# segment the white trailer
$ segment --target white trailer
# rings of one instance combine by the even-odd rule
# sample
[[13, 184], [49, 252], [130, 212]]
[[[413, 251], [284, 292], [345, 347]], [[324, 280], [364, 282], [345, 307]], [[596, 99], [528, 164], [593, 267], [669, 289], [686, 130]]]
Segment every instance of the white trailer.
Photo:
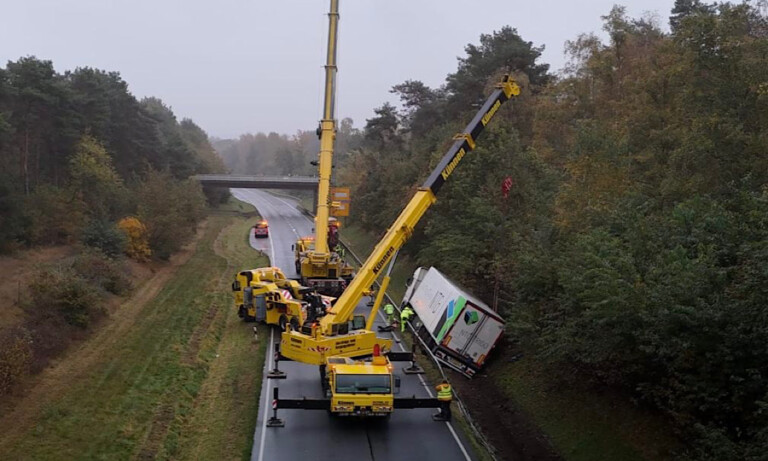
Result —
[[418, 320], [414, 325], [418, 334], [429, 346], [436, 357], [442, 362], [469, 377], [473, 376], [481, 367], [503, 332], [504, 328], [504, 320], [484, 303], [459, 287], [434, 268], [420, 268], [415, 271], [406, 291], [401, 307], [410, 306], [418, 316]]

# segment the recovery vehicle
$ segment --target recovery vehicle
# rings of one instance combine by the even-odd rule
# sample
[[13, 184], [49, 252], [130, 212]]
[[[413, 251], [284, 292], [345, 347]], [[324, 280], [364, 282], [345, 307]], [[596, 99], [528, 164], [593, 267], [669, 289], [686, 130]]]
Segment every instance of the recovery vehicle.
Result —
[[280, 349], [283, 356], [291, 360], [318, 365], [324, 364], [327, 357], [337, 356], [346, 357], [359, 357], [371, 355], [376, 345], [383, 351], [391, 351], [391, 340], [377, 337], [371, 329], [375, 316], [389, 282], [390, 265], [378, 291], [378, 295], [368, 319], [353, 313], [362, 297], [382, 274], [388, 263], [393, 263], [397, 253], [412, 234], [415, 226], [424, 214], [436, 200], [436, 195], [466, 155], [474, 149], [477, 138], [498, 111], [502, 104], [520, 92], [520, 88], [508, 74], [497, 84], [495, 89], [463, 132], [455, 136], [455, 141], [441, 160], [376, 246], [348, 287], [334, 305], [320, 320], [315, 334], [306, 334], [305, 329], [287, 331], [282, 334]]
[[271, 325], [277, 325], [284, 331], [288, 324], [297, 329], [302, 325], [324, 315], [326, 310], [330, 307], [333, 299], [317, 294], [314, 289], [302, 286], [295, 280], [286, 278], [277, 266], [241, 271], [236, 275], [232, 288], [235, 304], [238, 311], [238, 315], [246, 321], [261, 321]]
[[336, 133], [335, 106], [335, 86], [337, 69], [336, 62], [337, 38], [339, 16], [338, 9], [338, 0], [331, 0], [327, 56], [325, 70], [324, 103], [323, 117], [317, 131], [320, 138], [320, 146], [318, 168], [319, 172], [314, 247], [307, 248], [303, 251], [297, 251], [305, 238], [299, 239], [294, 248], [297, 257], [296, 268], [304, 285], [317, 288], [320, 293], [337, 297], [342, 293], [354, 275], [354, 269], [341, 258], [335, 250], [338, 239], [338, 226], [334, 226], [330, 220], [330, 209], [333, 204], [329, 202], [333, 152]]
[[[413, 229], [427, 210], [436, 200], [436, 194], [468, 153], [474, 149], [476, 140], [504, 102], [520, 94], [520, 88], [510, 76], [504, 76], [495, 89], [463, 132], [457, 135], [453, 144], [386, 233], [333, 307], [309, 328], [289, 329], [282, 334], [278, 356], [291, 360], [320, 366], [321, 380], [329, 389], [326, 399], [280, 399], [276, 387], [274, 402], [275, 413], [278, 408], [311, 409], [325, 409], [333, 414], [374, 415], [386, 414], [389, 408], [414, 408], [438, 407], [437, 399], [393, 398], [391, 407], [388, 398], [378, 394], [377, 405], [369, 394], [348, 391], [366, 387], [365, 383], [375, 383], [374, 388], [382, 390], [386, 375], [391, 383], [396, 382], [389, 359], [373, 359], [369, 362], [352, 359], [384, 354], [392, 359], [396, 354], [391, 350], [392, 340], [378, 337], [372, 330], [373, 322], [390, 279], [389, 275], [399, 250], [413, 233]], [[353, 314], [364, 293], [369, 291], [376, 279], [386, 270], [367, 321], [364, 316]], [[276, 414], [274, 420], [279, 423]]]
[[[393, 398], [390, 406], [389, 397], [398, 387], [390, 362], [402, 358], [392, 351], [392, 339], [378, 338], [371, 328], [390, 279], [389, 275], [399, 250], [411, 236], [415, 226], [436, 199], [436, 195], [466, 155], [474, 149], [479, 136], [504, 103], [520, 93], [520, 88], [511, 77], [505, 75], [463, 132], [455, 136], [453, 144], [383, 237], [344, 291], [341, 282], [352, 273], [344, 271], [345, 263], [339, 258], [333, 258], [328, 245], [329, 204], [328, 200], [335, 126], [333, 115], [336, 41], [338, 18], [338, 0], [331, 0], [331, 5], [325, 92], [325, 112], [318, 131], [321, 139], [319, 168], [320, 174], [314, 248], [308, 247], [300, 260], [301, 281], [310, 286], [316, 286], [319, 279], [334, 282], [341, 295], [335, 304], [322, 315], [322, 309], [316, 309], [301, 322], [283, 322], [288, 328], [282, 333], [277, 357], [319, 366], [327, 399], [280, 399], [276, 386], [273, 406], [276, 413], [278, 408], [324, 409], [336, 414], [385, 415], [395, 408], [437, 407], [437, 399]], [[375, 281], [384, 275], [369, 317], [354, 314], [356, 307], [365, 293], [370, 293]], [[281, 425], [275, 414], [269, 425]], [[278, 288], [273, 282], [263, 295]], [[389, 390], [384, 389], [387, 378], [390, 384]], [[373, 356], [370, 362], [364, 359]]]

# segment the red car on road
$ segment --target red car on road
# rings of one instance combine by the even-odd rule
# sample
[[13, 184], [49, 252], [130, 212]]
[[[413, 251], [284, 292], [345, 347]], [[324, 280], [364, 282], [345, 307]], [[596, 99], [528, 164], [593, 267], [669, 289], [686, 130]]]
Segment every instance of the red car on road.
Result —
[[262, 220], [255, 225], [253, 229], [254, 229], [254, 238], [267, 238], [269, 235], [268, 224], [267, 220]]

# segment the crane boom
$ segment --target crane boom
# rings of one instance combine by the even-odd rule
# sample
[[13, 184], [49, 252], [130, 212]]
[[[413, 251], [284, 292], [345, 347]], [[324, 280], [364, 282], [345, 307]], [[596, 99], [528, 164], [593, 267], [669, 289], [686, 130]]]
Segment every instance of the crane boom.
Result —
[[348, 331], [348, 323], [365, 291], [369, 289], [393, 256], [409, 239], [415, 226], [436, 199], [436, 194], [455, 170], [467, 153], [474, 149], [476, 140], [490, 121], [498, 111], [502, 104], [520, 93], [520, 88], [508, 74], [497, 84], [495, 89], [462, 133], [455, 136], [455, 141], [441, 160], [376, 246], [355, 277], [336, 303], [320, 321], [319, 329], [312, 335], [291, 331], [284, 332], [281, 339], [281, 354], [293, 360], [314, 364], [323, 364], [324, 357], [337, 355], [351, 357], [371, 354], [375, 345], [388, 350], [392, 341], [377, 337], [368, 329]]
[[330, 179], [332, 167], [332, 160], [336, 130], [335, 109], [336, 74], [337, 70], [336, 60], [339, 13], [339, 0], [331, 0], [329, 16], [329, 27], [327, 53], [325, 69], [325, 84], [323, 117], [320, 123], [319, 177], [317, 210], [315, 220], [315, 229], [316, 235], [314, 252], [327, 258], [329, 251], [327, 240], [328, 234], [328, 224], [330, 212], [329, 207], [329, 199]]
[[394, 254], [410, 237], [415, 226], [429, 208], [436, 200], [437, 193], [467, 153], [475, 148], [475, 141], [498, 110], [500, 106], [514, 95], [519, 94], [519, 87], [509, 76], [505, 77], [462, 133], [457, 135], [453, 144], [389, 229], [384, 237], [380, 240], [351, 283], [331, 310], [321, 321], [321, 328], [324, 333], [330, 331], [330, 324], [347, 322], [362, 297], [363, 292], [371, 286]]

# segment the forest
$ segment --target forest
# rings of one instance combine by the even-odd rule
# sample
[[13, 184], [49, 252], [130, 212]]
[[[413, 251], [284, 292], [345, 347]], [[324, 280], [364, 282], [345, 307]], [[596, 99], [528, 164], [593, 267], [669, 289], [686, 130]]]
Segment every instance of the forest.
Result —
[[[210, 144], [206, 133], [190, 119], [178, 121], [172, 110], [155, 97], [136, 100], [119, 74], [86, 67], [62, 73], [56, 72], [52, 62], [24, 56], [0, 69], [0, 216], [3, 221], [0, 227], [0, 247], [4, 252], [30, 245], [68, 243], [90, 239], [107, 250], [105, 241], [119, 237], [115, 227], [119, 219], [137, 215], [148, 229], [149, 244], [157, 257], [166, 258], [184, 241], [185, 225], [199, 212], [203, 197], [197, 185], [186, 181], [192, 174], [225, 171], [222, 162]], [[210, 200], [221, 200], [221, 192], [208, 191]], [[162, 234], [171, 231], [167, 225], [175, 226], [178, 238]], [[149, 194], [152, 187], [156, 190], [167, 190], [167, 194]]]
[[[410, 79], [392, 88], [401, 104], [382, 104], [360, 132], [342, 123], [335, 161], [336, 183], [352, 187], [351, 221], [378, 236], [390, 224], [503, 73], [512, 73], [524, 88], [522, 95], [500, 111], [473, 153], [466, 157], [404, 250], [421, 265], [433, 265], [472, 290], [507, 317], [508, 335], [564, 386], [577, 383], [619, 392], [629, 401], [665, 416], [686, 446], [676, 459], [722, 460], [768, 460], [768, 297], [768, 24], [765, 2], [707, 4], [696, 0], [676, 0], [667, 29], [654, 17], [630, 18], [619, 5], [602, 18], [607, 40], [586, 33], [565, 44], [570, 64], [557, 75], [540, 58], [543, 48], [525, 40], [510, 26], [481, 37], [479, 44], [468, 44], [455, 72], [438, 89]], [[292, 137], [259, 134], [228, 142], [222, 154], [230, 167], [253, 173], [284, 174], [295, 170], [310, 175], [314, 145], [309, 130]]]
[[10, 392], [27, 374], [41, 371], [53, 357], [61, 355], [73, 340], [85, 337], [104, 314], [110, 297], [131, 292], [131, 271], [127, 264], [128, 258], [144, 263], [153, 260], [166, 260], [191, 240], [205, 214], [206, 200], [215, 204], [229, 197], [227, 191], [204, 191], [190, 176], [198, 173], [223, 172], [225, 167], [208, 140], [208, 135], [189, 118], [179, 122], [171, 109], [155, 98], [136, 99], [118, 73], [84, 67], [58, 74], [52, 62], [25, 56], [0, 68], [0, 254], [11, 257], [25, 249], [57, 246], [72, 250], [72, 256], [55, 263], [41, 265], [20, 283], [12, 306], [3, 306], [7, 317], [0, 326], [0, 396]]

